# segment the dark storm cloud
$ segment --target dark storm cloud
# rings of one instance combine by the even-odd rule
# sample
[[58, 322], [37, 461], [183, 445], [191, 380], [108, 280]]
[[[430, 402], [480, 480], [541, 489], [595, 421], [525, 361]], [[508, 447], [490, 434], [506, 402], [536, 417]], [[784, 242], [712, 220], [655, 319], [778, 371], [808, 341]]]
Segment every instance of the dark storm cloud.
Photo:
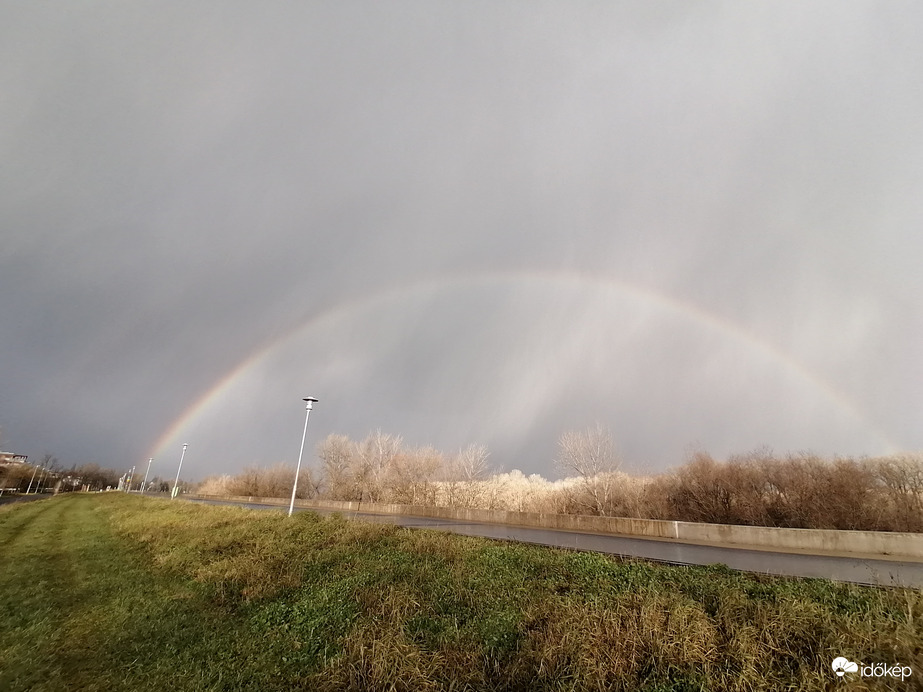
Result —
[[[856, 454], [920, 446], [921, 249], [923, 51], [913, 31], [920, 18], [916, 6], [837, 3], [804, 7], [567, 3], [479, 4], [195, 5], [85, 3], [65, 8], [5, 7], [0, 25], [0, 419], [5, 445], [34, 455], [53, 450], [63, 460], [124, 464], [144, 456], [184, 412], [252, 354], [280, 342], [232, 391], [243, 401], [213, 400], [176, 435], [193, 434], [204, 472], [287, 458], [300, 413], [279, 402], [317, 393], [316, 435], [339, 430], [358, 436], [375, 426], [447, 447], [488, 441], [499, 465], [546, 471], [560, 430], [600, 420], [612, 425], [626, 455], [640, 467], [674, 464], [691, 442], [723, 454], [760, 445]], [[687, 306], [673, 312], [646, 293]], [[623, 288], [599, 290], [607, 277]]]

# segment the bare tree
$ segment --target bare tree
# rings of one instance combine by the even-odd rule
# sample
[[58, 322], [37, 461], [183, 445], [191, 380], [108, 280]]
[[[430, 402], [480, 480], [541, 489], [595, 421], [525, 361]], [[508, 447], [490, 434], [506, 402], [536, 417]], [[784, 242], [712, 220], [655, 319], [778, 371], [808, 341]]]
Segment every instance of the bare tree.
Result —
[[621, 461], [616, 453], [611, 434], [608, 429], [597, 423], [594, 427], [582, 430], [564, 432], [559, 441], [559, 452], [556, 462], [557, 467], [566, 474], [575, 473], [580, 480], [574, 498], [576, 504], [585, 510], [600, 515], [608, 515], [616, 479], [616, 473], [621, 465]]
[[470, 444], [460, 451], [456, 458], [460, 477], [464, 481], [468, 482], [481, 481], [486, 477], [488, 468], [488, 461], [489, 453], [486, 445], [480, 444]]
[[444, 464], [442, 476], [443, 501], [449, 506], [473, 507], [477, 505], [478, 499], [483, 493], [483, 482], [487, 476], [488, 465], [487, 461], [489, 454], [486, 446], [482, 444], [470, 444]]
[[317, 453], [321, 460], [327, 498], [339, 500], [350, 500], [361, 499], [361, 493], [357, 476], [358, 472], [358, 455], [355, 444], [346, 435], [338, 434], [330, 434], [318, 444]]
[[884, 496], [879, 504], [880, 511], [886, 515], [885, 522], [891, 531], [923, 531], [923, 454], [911, 454], [905, 453], [890, 457], [872, 460], [867, 463], [878, 480]]
[[396, 455], [391, 462], [384, 489], [387, 499], [400, 503], [407, 503], [415, 505], [435, 505], [436, 497], [435, 486], [433, 482], [434, 477], [443, 465], [443, 458], [441, 453], [433, 447], [422, 447], [422, 448], [407, 450]]
[[734, 489], [728, 481], [724, 466], [715, 461], [710, 455], [702, 451], [696, 451], [679, 470], [660, 479], [660, 483], [664, 486], [663, 494], [666, 506], [666, 518], [687, 521], [713, 523], [729, 523], [734, 502]]
[[361, 493], [360, 499], [375, 502], [381, 501], [386, 492], [386, 480], [395, 459], [401, 453], [402, 437], [383, 433], [380, 428], [374, 432], [369, 434], [363, 442], [358, 445], [358, 451], [360, 467], [358, 480]]
[[85, 464], [75, 469], [75, 475], [79, 480], [80, 484], [85, 486], [90, 490], [102, 490], [108, 487], [114, 487], [117, 485], [119, 476], [118, 472], [111, 469], [102, 468], [95, 464]]

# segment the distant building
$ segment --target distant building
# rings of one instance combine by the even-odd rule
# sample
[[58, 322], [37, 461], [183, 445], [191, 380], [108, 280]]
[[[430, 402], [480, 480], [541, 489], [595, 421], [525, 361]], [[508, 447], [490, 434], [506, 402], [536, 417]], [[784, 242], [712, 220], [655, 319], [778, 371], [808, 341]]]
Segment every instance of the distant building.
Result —
[[23, 464], [27, 463], [27, 455], [16, 454], [9, 452], [0, 452], [0, 465], [7, 466], [17, 464]]

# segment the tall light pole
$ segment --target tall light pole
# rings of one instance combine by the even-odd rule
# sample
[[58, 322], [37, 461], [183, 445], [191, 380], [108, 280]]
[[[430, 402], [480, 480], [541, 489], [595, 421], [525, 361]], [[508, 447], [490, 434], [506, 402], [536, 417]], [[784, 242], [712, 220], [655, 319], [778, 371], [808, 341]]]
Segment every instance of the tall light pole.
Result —
[[319, 402], [317, 398], [309, 397], [302, 400], [306, 402], [306, 414], [303, 434], [299, 456], [291, 498], [288, 516], [292, 515], [297, 488], [301, 462], [302, 462], [303, 452], [310, 413], [313, 407], [313, 403]]
[[182, 453], [173, 489], [171, 496], [171, 499], [175, 498], [177, 494], [177, 490], [178, 482], [182, 466], [188, 443], [183, 443]]
[[148, 476], [153, 458], [150, 458], [148, 464], [144, 479], [141, 488], [141, 492], [144, 493], [147, 485]]
[[33, 473], [26, 493], [27, 495], [30, 493], [33, 481], [38, 470], [38, 467], [34, 467]]

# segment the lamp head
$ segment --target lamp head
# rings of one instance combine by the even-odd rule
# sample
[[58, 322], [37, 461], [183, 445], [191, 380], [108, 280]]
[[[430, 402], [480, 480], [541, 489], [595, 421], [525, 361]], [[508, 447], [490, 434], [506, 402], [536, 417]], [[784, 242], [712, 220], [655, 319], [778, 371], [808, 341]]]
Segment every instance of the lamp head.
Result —
[[313, 406], [313, 403], [319, 402], [317, 401], [319, 400], [313, 397], [308, 397], [303, 399], [306, 403], [306, 410], [312, 410]]

